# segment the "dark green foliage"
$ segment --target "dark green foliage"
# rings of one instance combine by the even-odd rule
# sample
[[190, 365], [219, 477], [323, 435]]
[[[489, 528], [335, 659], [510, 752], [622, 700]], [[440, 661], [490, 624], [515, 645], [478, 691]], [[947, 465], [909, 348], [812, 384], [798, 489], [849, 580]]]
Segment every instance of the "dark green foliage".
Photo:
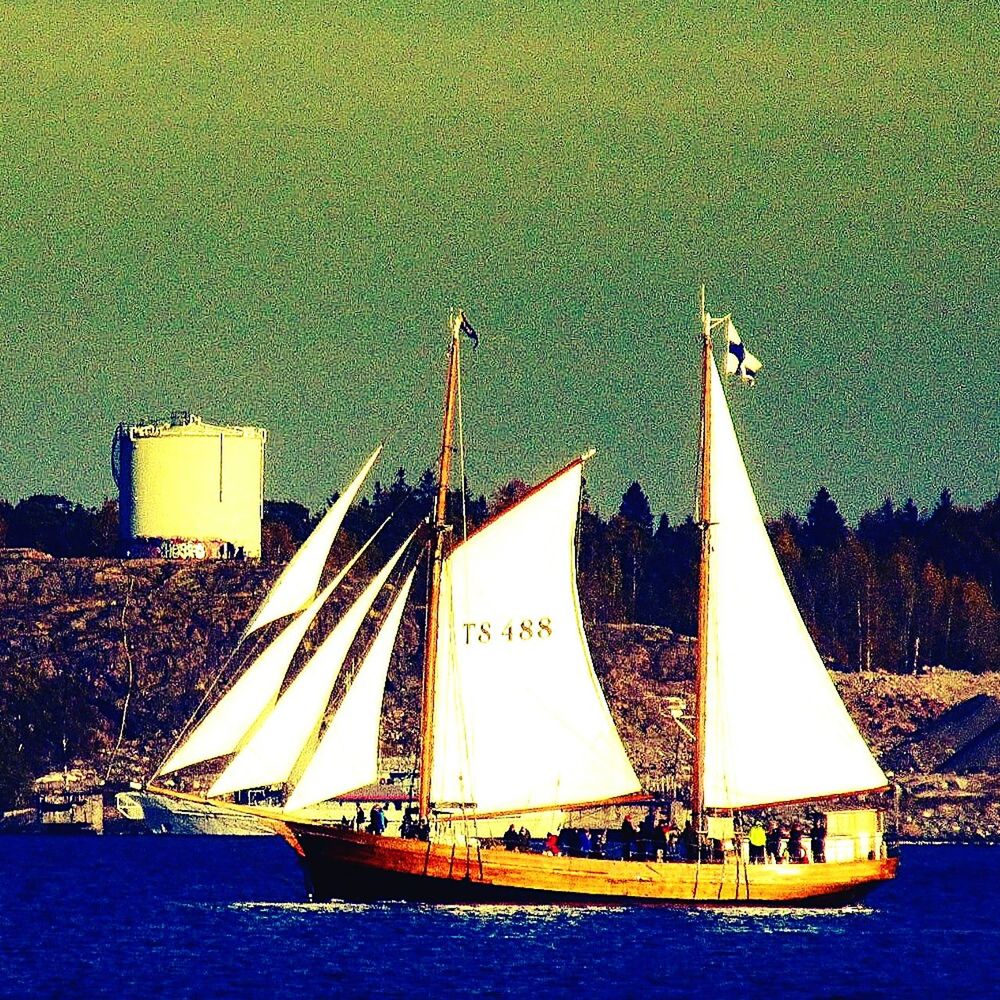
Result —
[[[280, 501], [272, 500], [265, 500], [263, 506], [263, 524], [283, 525], [287, 530], [294, 545], [298, 546], [304, 541], [314, 524], [314, 520], [308, 508], [296, 502], [287, 500]], [[333, 497], [331, 502], [337, 498]]]
[[22, 500], [13, 508], [5, 504], [5, 510], [0, 512], [6, 523], [6, 539], [4, 544], [9, 547], [36, 549], [58, 557], [113, 556], [117, 543], [117, 531], [109, 528], [109, 521], [117, 527], [117, 505], [107, 500], [101, 509], [87, 509], [58, 495], [37, 495]]
[[846, 523], [831, 495], [825, 487], [820, 488], [811, 503], [806, 516], [804, 535], [805, 542], [809, 547], [831, 552], [839, 548], [847, 538], [848, 532]]
[[631, 484], [623, 496], [619, 514], [622, 520], [633, 526], [645, 535], [652, 535], [653, 529], [653, 517], [649, 502], [638, 481]]
[[0, 665], [0, 805], [23, 803], [32, 778], [47, 770], [55, 770], [90, 751], [99, 732], [97, 707], [93, 697], [93, 688], [83, 678], [61, 671], [54, 674], [39, 670], [37, 665], [8, 660]]
[[[1000, 669], [1000, 503], [992, 500], [980, 509], [958, 508], [946, 490], [932, 515], [921, 514], [911, 498], [897, 508], [889, 497], [875, 510], [862, 515], [856, 533], [845, 527], [843, 539], [835, 546], [815, 544], [819, 537], [807, 526], [800, 532], [787, 520], [771, 526], [771, 537], [793, 592], [821, 651], [833, 661], [860, 670], [875, 666], [908, 672], [930, 664], [977, 671]], [[796, 535], [814, 543], [796, 551]], [[821, 505], [830, 512], [826, 498]]]

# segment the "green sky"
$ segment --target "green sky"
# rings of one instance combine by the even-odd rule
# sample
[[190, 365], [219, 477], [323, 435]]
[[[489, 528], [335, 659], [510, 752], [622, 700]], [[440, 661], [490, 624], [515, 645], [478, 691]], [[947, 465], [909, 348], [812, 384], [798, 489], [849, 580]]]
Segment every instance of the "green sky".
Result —
[[931, 506], [944, 486], [961, 502], [978, 504], [1000, 491], [1000, 239], [1000, 86], [996, 6], [984, 3], [667, 4], [644, 7], [590, 3], [507, 5], [368, 3], [349, 14], [328, 3], [76, 3], [0, 4], [0, 377], [0, 497], [55, 491], [89, 503], [115, 493], [107, 458], [114, 426], [189, 409], [217, 422], [256, 424], [270, 429], [267, 494], [316, 505], [346, 478], [380, 436], [394, 430], [383, 479], [402, 464], [416, 477], [436, 454], [447, 308], [463, 304], [482, 335], [482, 348], [465, 363], [466, 439], [472, 488], [484, 492], [514, 476], [534, 481], [593, 444], [590, 489], [606, 514], [637, 477], [658, 509], [682, 517], [691, 507], [697, 412], [696, 286], [704, 279], [712, 312], [730, 312], [766, 370], [756, 389], [731, 399], [764, 512], [801, 509], [823, 483], [851, 518], [889, 494]]

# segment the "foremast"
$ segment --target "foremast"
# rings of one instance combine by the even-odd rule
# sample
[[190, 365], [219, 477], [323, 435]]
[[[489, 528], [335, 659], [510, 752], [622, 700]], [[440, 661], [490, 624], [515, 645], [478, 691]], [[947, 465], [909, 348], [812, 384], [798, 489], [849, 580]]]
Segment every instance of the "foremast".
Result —
[[702, 284], [700, 291], [700, 303], [699, 318], [702, 342], [701, 385], [701, 413], [696, 521], [701, 532], [701, 541], [699, 563], [698, 611], [696, 646], [695, 697], [695, 740], [693, 754], [691, 793], [691, 807], [696, 830], [702, 828], [701, 820], [704, 809], [704, 776], [706, 713], [705, 709], [707, 669], [708, 591], [709, 558], [711, 523], [711, 394], [710, 390], [712, 341], [711, 337], [712, 321], [705, 307], [705, 288]]
[[422, 820], [430, 815], [433, 745], [435, 686], [437, 667], [439, 608], [442, 570], [445, 552], [445, 539], [450, 529], [446, 511], [454, 444], [454, 428], [460, 372], [460, 336], [464, 317], [461, 310], [453, 310], [450, 319], [451, 342], [445, 391], [442, 436], [438, 467], [438, 491], [431, 525], [429, 578], [426, 627], [424, 647], [419, 774], [419, 815]]

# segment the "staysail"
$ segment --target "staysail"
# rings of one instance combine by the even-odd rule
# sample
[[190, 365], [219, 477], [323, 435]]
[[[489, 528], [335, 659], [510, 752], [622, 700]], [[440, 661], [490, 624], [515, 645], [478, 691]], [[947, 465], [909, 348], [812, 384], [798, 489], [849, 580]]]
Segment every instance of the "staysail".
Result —
[[309, 763], [286, 802], [286, 812], [299, 809], [375, 782], [378, 776], [378, 748], [382, 703], [391, 656], [414, 575], [412, 570], [395, 598], [383, 624], [376, 636]]
[[209, 790], [208, 796], [217, 796], [242, 789], [284, 782], [289, 778], [298, 758], [320, 724], [342, 665], [368, 613], [385, 583], [412, 540], [410, 536], [344, 615], [284, 692], [273, 709], [240, 752], [236, 755]]
[[600, 801], [639, 790], [640, 785], [618, 734], [594, 670], [583, 629], [576, 586], [575, 535], [584, 461], [580, 458], [452, 551], [442, 570], [431, 795], [437, 803], [463, 803], [478, 812], [502, 812]]
[[234, 751], [254, 724], [276, 701], [289, 666], [306, 632], [327, 599], [340, 581], [339, 575], [313, 601], [307, 610], [293, 619], [244, 672], [160, 769], [159, 774], [166, 774]]
[[308, 605], [315, 595], [333, 542], [347, 512], [384, 447], [379, 445], [360, 469], [351, 484], [330, 508], [310, 535], [292, 557], [273, 586], [267, 597], [244, 631], [243, 638], [283, 616], [299, 611]]
[[711, 488], [708, 569], [707, 671], [705, 681], [704, 799], [705, 807], [736, 808], [850, 793], [886, 787], [887, 781], [843, 704], [802, 621], [773, 550], [750, 485], [714, 359], [711, 363]]

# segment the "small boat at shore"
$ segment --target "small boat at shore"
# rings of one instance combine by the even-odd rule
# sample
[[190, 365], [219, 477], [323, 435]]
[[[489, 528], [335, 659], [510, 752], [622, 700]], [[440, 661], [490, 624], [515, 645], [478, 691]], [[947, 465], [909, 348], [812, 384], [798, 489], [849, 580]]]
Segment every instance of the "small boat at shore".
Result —
[[[645, 855], [642, 861], [505, 849], [487, 834], [497, 822], [633, 803], [644, 794], [591, 663], [576, 587], [576, 535], [584, 467], [592, 452], [574, 459], [474, 533], [460, 538], [445, 516], [455, 438], [462, 335], [471, 331], [462, 312], [453, 313], [435, 509], [419, 542], [412, 537], [387, 561], [292, 680], [277, 669], [259, 671], [268, 683], [246, 680], [258, 661], [236, 681], [162, 767], [161, 775], [218, 757], [223, 765], [203, 799], [216, 803], [244, 789], [266, 787], [281, 793], [280, 807], [227, 806], [271, 824], [299, 853], [315, 898], [451, 901], [573, 901], [693, 904], [829, 904], [852, 900], [895, 875], [897, 859], [886, 856], [881, 817], [874, 809], [827, 814], [825, 864], [755, 864], [747, 851], [751, 816], [768, 806], [836, 799], [886, 789], [887, 781], [836, 692], [785, 584], [748, 480], [713, 353], [712, 333], [724, 328], [729, 344], [726, 370], [750, 380], [760, 365], [745, 351], [729, 316], [713, 320], [701, 300], [701, 428], [697, 519], [702, 535], [690, 818], [686, 857], [672, 862]], [[324, 818], [316, 810], [377, 778], [381, 707], [389, 662], [420, 556], [426, 559], [428, 583], [418, 767], [407, 837]]]

